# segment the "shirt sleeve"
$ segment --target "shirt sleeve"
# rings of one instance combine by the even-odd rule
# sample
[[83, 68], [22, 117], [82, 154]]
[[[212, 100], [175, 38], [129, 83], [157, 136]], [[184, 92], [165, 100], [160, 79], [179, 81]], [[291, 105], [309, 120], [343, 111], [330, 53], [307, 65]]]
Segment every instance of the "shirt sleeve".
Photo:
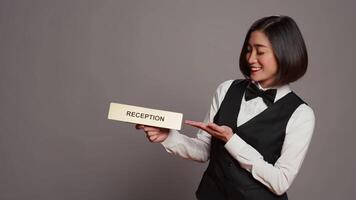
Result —
[[258, 151], [248, 144], [237, 135], [235, 133], [225, 145], [226, 150], [239, 162], [241, 166], [252, 174], [254, 178], [262, 183], [270, 189], [274, 193], [278, 195], [284, 194], [290, 186], [295, 178], [305, 157], [308, 148], [313, 134], [315, 125], [315, 116], [313, 110], [305, 104], [301, 104], [294, 112], [289, 120], [287, 126], [285, 139], [282, 148], [281, 155], [274, 165], [271, 164], [265, 161], [263, 157]]
[[[204, 131], [199, 128], [196, 137], [192, 138], [185, 135], [176, 130], [170, 130], [168, 137], [161, 143], [168, 153], [172, 154], [177, 155], [186, 159], [192, 160], [200, 162], [205, 162], [209, 160], [210, 148], [211, 135]], [[213, 122], [214, 117], [217, 112], [220, 105], [227, 91], [233, 80], [229, 80], [220, 84], [217, 88], [210, 107], [204, 119], [205, 123]]]

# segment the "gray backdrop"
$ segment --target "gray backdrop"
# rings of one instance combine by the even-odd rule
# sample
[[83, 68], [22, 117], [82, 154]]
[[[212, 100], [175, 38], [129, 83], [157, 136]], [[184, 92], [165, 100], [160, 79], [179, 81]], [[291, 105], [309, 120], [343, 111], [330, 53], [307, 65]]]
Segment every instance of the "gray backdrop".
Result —
[[[355, 3], [351, 1], [317, 1], [301, 0], [297, 1], [275, 0], [271, 1], [203, 0], [153, 0], [149, 1], [71, 0], [0, 0], [0, 200], [85, 200], [194, 199], [194, 194], [206, 165], [185, 160], [168, 154], [161, 145], [149, 143], [142, 132], [136, 131], [133, 125], [107, 120], [108, 105], [111, 101], [184, 113], [184, 119], [202, 120], [209, 106], [216, 87], [224, 80], [243, 77], [238, 69], [238, 58], [246, 31], [253, 21], [264, 16], [279, 14], [289, 15], [298, 22], [306, 41], [310, 58], [309, 68], [305, 77], [290, 86], [314, 109], [317, 118], [315, 133], [306, 158], [299, 174], [289, 191], [290, 199], [356, 199], [354, 171], [356, 167], [353, 124], [355, 117], [353, 79], [355, 72]], [[191, 136], [195, 135], [196, 129], [184, 126], [182, 132]]]

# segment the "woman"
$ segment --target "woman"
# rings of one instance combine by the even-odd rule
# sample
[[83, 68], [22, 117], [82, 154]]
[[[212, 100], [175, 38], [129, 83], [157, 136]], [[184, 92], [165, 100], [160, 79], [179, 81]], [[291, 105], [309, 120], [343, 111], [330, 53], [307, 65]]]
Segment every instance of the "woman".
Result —
[[143, 129], [151, 142], [157, 142], [162, 144], [168, 152], [189, 159], [201, 162], [210, 160], [196, 193], [197, 198], [202, 200], [213, 199], [243, 199], [250, 200], [261, 199], [265, 200], [288, 199], [286, 192], [295, 178], [305, 157], [314, 129], [315, 119], [313, 110], [289, 88], [289, 83], [296, 81], [304, 75], [307, 69], [308, 59], [305, 44], [299, 28], [292, 18], [285, 16], [270, 16], [258, 20], [252, 25], [247, 33], [240, 56], [240, 69], [246, 79], [224, 81], [217, 89], [212, 104], [204, 122], [197, 122], [188, 120], [184, 122], [199, 129], [196, 138], [191, 138], [172, 130], [140, 125], [136, 125], [136, 129]]

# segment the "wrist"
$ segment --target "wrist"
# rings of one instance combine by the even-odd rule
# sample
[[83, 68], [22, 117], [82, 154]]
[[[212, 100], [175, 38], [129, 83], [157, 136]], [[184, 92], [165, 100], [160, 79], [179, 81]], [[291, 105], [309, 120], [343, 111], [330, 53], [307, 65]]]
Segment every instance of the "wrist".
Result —
[[227, 142], [232, 138], [233, 134], [234, 133], [228, 133], [225, 137], [225, 142]]

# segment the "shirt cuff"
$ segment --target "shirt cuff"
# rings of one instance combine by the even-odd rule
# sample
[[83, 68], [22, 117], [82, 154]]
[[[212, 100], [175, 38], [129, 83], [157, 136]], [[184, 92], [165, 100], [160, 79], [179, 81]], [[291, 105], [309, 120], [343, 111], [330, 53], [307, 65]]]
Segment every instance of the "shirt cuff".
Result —
[[235, 159], [239, 157], [239, 154], [246, 145], [247, 143], [238, 136], [239, 135], [233, 134], [233, 136], [228, 140], [224, 146], [225, 148]]
[[248, 144], [236, 134], [234, 134], [228, 141], [225, 145], [225, 149], [229, 152], [231, 156], [239, 162], [241, 166], [247, 170], [247, 171], [251, 172], [252, 166], [256, 161], [263, 159], [263, 157], [258, 151]]
[[168, 132], [168, 137], [162, 142], [160, 143], [165, 147], [170, 147], [176, 144], [180, 135], [180, 133], [176, 130], [170, 129], [169, 134]]

